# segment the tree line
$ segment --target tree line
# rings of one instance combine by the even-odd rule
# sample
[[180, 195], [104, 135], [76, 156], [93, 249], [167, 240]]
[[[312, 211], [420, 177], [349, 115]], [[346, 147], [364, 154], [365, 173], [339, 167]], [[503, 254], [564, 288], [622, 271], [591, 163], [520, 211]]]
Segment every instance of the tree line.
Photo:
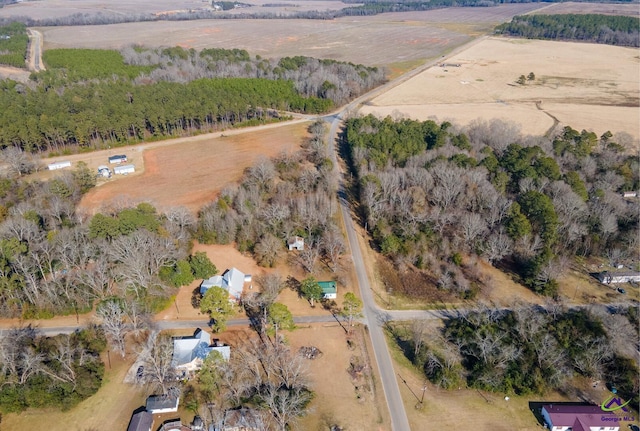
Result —
[[465, 386], [496, 392], [521, 395], [542, 394], [549, 390], [568, 390], [568, 383], [575, 376], [587, 377], [596, 382], [603, 381], [610, 388], [616, 388], [619, 395], [637, 406], [640, 384], [636, 354], [638, 343], [638, 309], [632, 306], [608, 309], [604, 306], [594, 306], [584, 309], [572, 309], [550, 302], [546, 307], [518, 304], [510, 310], [481, 307], [445, 321], [445, 325], [439, 334], [430, 334], [427, 321], [415, 321], [409, 324], [388, 327], [405, 354], [425, 375], [434, 384], [447, 390]]
[[5, 64], [14, 67], [25, 69], [26, 67], [25, 60], [29, 41], [26, 31], [26, 26], [23, 24], [18, 22], [14, 22], [0, 27], [0, 64]]
[[344, 139], [349, 162], [356, 177], [362, 220], [380, 251], [395, 263], [401, 274], [422, 273], [427, 277], [422, 283], [406, 282], [398, 293], [421, 296], [430, 282], [440, 289], [468, 298], [484, 285], [477, 267], [477, 258], [481, 258], [518, 275], [520, 281], [535, 291], [554, 296], [557, 291], [557, 278], [568, 261], [576, 256], [632, 256], [637, 245], [638, 229], [638, 202], [625, 201], [621, 195], [623, 190], [636, 190], [640, 185], [638, 155], [630, 155], [607, 132], [599, 138], [593, 133], [566, 127], [552, 138], [520, 136], [518, 129], [508, 123], [478, 121], [462, 131], [445, 122], [381, 119], [368, 116], [346, 120]]
[[577, 40], [595, 43], [636, 47], [640, 46], [640, 18], [627, 16], [621, 16], [594, 14], [575, 14], [541, 15], [534, 14], [514, 17], [511, 22], [502, 24], [496, 27], [495, 32], [499, 34], [538, 39], [565, 40]]
[[0, 147], [15, 146], [30, 152], [60, 152], [71, 149], [96, 149], [157, 137], [182, 135], [246, 124], [255, 124], [279, 120], [278, 110], [316, 113], [328, 111], [335, 103], [342, 103], [379, 84], [385, 78], [379, 69], [328, 60], [318, 60], [306, 57], [283, 58], [278, 60], [250, 59], [246, 51], [209, 49], [198, 52], [177, 47], [154, 50], [130, 47], [122, 52], [93, 50], [52, 50], [45, 53], [48, 70], [32, 75], [34, 84], [23, 85], [10, 80], [0, 81], [0, 110], [5, 113], [0, 119]]

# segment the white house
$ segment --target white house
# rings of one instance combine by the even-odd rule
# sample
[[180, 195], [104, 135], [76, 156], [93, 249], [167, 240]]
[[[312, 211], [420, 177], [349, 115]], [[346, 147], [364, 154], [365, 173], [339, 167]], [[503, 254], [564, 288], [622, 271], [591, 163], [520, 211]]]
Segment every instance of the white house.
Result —
[[48, 165], [48, 170], [57, 170], [72, 166], [70, 161], [58, 161], [60, 162], [55, 162]]
[[289, 251], [296, 250], [300, 251], [304, 250], [304, 238], [297, 236], [291, 238], [287, 241], [288, 249]]
[[251, 283], [251, 275], [243, 273], [236, 268], [232, 268], [227, 270], [220, 276], [217, 275], [203, 281], [200, 286], [200, 292], [203, 296], [209, 288], [216, 286], [221, 287], [229, 292], [230, 300], [237, 301], [241, 298], [243, 291], [245, 282]]
[[135, 171], [135, 166], [131, 164], [127, 165], [123, 165], [114, 167], [114, 174], [126, 175], [127, 174], [136, 172]]
[[179, 400], [179, 396], [152, 395], [147, 398], [146, 403], [146, 411], [152, 414], [157, 414], [177, 412], [178, 408]]
[[200, 369], [204, 360], [212, 351], [219, 351], [223, 358], [228, 361], [230, 357], [230, 346], [218, 343], [212, 347], [210, 334], [199, 328], [195, 332], [193, 336], [187, 337], [174, 338], [172, 366], [178, 370], [194, 371]]
[[550, 431], [619, 431], [619, 423], [622, 419], [612, 412], [604, 412], [600, 406], [590, 405], [549, 404], [542, 407], [542, 416]]

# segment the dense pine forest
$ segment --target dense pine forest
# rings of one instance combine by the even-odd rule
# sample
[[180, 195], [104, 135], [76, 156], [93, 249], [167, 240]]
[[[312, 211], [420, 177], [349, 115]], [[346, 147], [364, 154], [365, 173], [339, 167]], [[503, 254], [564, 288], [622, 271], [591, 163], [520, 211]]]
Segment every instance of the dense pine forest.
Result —
[[177, 136], [231, 127], [243, 124], [257, 124], [280, 119], [279, 110], [321, 114], [381, 83], [385, 77], [379, 69], [346, 63], [302, 57], [283, 58], [278, 60], [252, 59], [246, 51], [236, 50], [206, 49], [200, 52], [178, 48], [150, 50], [131, 46], [121, 52], [80, 49], [47, 50], [43, 57], [48, 70], [32, 74], [32, 81], [26, 85], [7, 80], [0, 82], [0, 110], [5, 114], [0, 117], [0, 147], [16, 146], [30, 152], [59, 152], [69, 150], [102, 148], [151, 138]]
[[357, 178], [363, 219], [380, 251], [394, 262], [402, 280], [393, 290], [398, 293], [418, 297], [428, 295], [428, 285], [437, 285], [438, 289], [464, 297], [472, 297], [484, 284], [477, 263], [479, 257], [517, 275], [519, 280], [536, 292], [553, 296], [558, 292], [556, 279], [575, 256], [618, 256], [613, 260], [635, 255], [638, 244], [638, 202], [625, 200], [622, 196], [624, 190], [637, 190], [640, 185], [640, 167], [638, 155], [631, 155], [607, 133], [599, 137], [592, 133], [566, 127], [551, 138], [522, 137], [514, 126], [498, 121], [488, 124], [479, 121], [462, 132], [445, 122], [378, 119], [372, 116], [347, 120], [344, 136], [350, 163]]
[[510, 23], [505, 23], [498, 26], [495, 31], [499, 34], [538, 39], [563, 40], [573, 40], [605, 44], [636, 47], [640, 46], [640, 18], [635, 17], [592, 14], [561, 14], [559, 15], [526, 15], [514, 17]]

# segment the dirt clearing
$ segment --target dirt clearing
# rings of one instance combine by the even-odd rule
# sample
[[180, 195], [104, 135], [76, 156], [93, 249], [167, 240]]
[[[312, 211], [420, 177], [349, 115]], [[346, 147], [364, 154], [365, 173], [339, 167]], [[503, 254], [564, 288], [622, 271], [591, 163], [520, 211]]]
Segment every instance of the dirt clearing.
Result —
[[[578, 130], [586, 129], [600, 135], [606, 131], [630, 133], [636, 140], [640, 137], [640, 83], [637, 78], [640, 74], [640, 60], [636, 49], [592, 44], [499, 38], [489, 38], [466, 50], [442, 61], [441, 65], [433, 67], [373, 100], [360, 111], [365, 114], [405, 116], [422, 120], [435, 117], [440, 121], [449, 120], [465, 126], [478, 117], [487, 121], [496, 118], [515, 122], [521, 126], [523, 133], [541, 135], [549, 130], [557, 119], [562, 126], [569, 125]], [[515, 84], [518, 77], [533, 72], [536, 79], [523, 85]]]
[[[90, 191], [81, 201], [80, 208], [90, 214], [97, 212], [103, 207], [108, 205], [115, 199], [123, 198], [132, 201], [148, 201], [161, 210], [172, 207], [183, 206], [194, 212], [215, 198], [223, 187], [239, 180], [245, 168], [249, 167], [260, 157], [272, 157], [284, 151], [295, 151], [299, 149], [308, 124], [301, 123], [277, 127], [265, 128], [258, 132], [238, 131], [225, 132], [220, 137], [202, 136], [181, 139], [176, 142], [166, 141], [162, 147], [147, 149], [143, 146], [117, 149], [120, 152], [135, 155], [136, 151], [145, 150], [142, 155], [144, 172], [124, 177], [119, 176]], [[136, 163], [136, 169], [140, 171], [140, 165]]]

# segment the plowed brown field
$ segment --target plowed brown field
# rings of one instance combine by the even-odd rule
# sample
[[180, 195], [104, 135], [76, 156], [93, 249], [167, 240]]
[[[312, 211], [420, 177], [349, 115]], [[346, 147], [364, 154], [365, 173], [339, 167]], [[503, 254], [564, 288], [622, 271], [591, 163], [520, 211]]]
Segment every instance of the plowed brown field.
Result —
[[298, 123], [276, 127], [265, 128], [258, 132], [249, 132], [245, 130], [230, 131], [218, 136], [207, 135], [162, 142], [163, 146], [147, 149], [143, 146], [119, 149], [119, 152], [135, 155], [135, 150], [143, 150], [142, 165], [136, 164], [136, 174], [124, 177], [117, 176], [86, 194], [81, 202], [80, 207], [85, 213], [92, 214], [109, 205], [115, 200], [125, 200], [135, 202], [150, 202], [161, 211], [171, 207], [183, 206], [194, 212], [207, 203], [213, 200], [225, 185], [234, 183], [241, 177], [244, 170], [251, 165], [260, 157], [272, 157], [284, 151], [295, 151], [299, 149], [306, 132], [307, 123]]

